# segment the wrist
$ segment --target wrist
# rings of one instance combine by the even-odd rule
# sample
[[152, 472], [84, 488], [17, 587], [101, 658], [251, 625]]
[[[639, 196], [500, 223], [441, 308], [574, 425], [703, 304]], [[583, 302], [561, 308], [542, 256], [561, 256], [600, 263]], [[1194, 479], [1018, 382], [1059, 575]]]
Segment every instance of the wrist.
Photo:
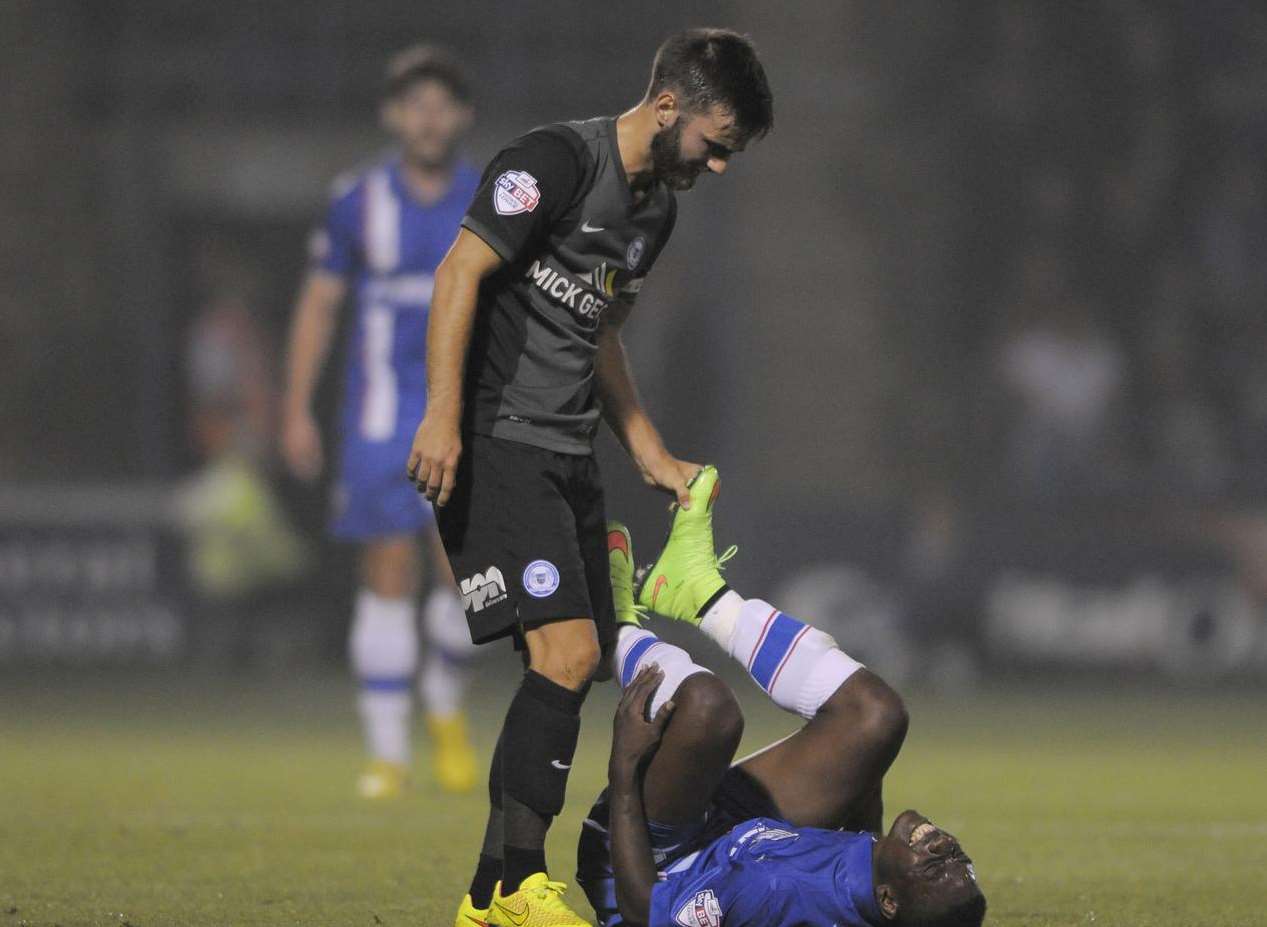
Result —
[[608, 777], [610, 790], [613, 797], [625, 796], [631, 794], [636, 794], [638, 785], [637, 764], [622, 760], [613, 760], [609, 765]]

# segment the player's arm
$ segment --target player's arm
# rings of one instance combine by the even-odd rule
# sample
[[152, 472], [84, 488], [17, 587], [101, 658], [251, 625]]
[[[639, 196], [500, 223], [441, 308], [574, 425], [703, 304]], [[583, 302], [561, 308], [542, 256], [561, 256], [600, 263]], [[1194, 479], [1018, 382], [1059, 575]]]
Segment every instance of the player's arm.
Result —
[[646, 484], [671, 491], [683, 507], [689, 508], [688, 483], [700, 469], [700, 465], [676, 459], [666, 448], [660, 435], [642, 406], [619, 332], [632, 309], [631, 303], [616, 299], [604, 312], [600, 321], [595, 371], [605, 419], [642, 474]]
[[615, 876], [617, 905], [624, 922], [633, 927], [646, 927], [649, 921], [652, 890], [658, 880], [643, 806], [641, 782], [642, 775], [661, 738], [675, 704], [670, 700], [663, 705], [652, 720], [647, 721], [645, 713], [651, 698], [664, 676], [657, 666], [648, 666], [643, 668], [624, 691], [615, 715], [613, 741], [609, 766], [609, 817], [612, 863]]
[[332, 342], [337, 314], [346, 292], [346, 284], [342, 276], [317, 267], [307, 275], [296, 304], [289, 332], [283, 412], [282, 451], [286, 464], [295, 475], [305, 480], [315, 479], [321, 471], [323, 463], [320, 436], [312, 411], [312, 399]]
[[471, 339], [481, 281], [502, 266], [502, 258], [480, 237], [463, 227], [446, 256], [437, 269], [427, 331], [427, 370], [428, 392], [426, 413], [416, 433], [407, 465], [409, 474], [426, 497], [442, 506], [446, 504], [454, 486], [456, 469], [461, 452], [462, 387], [466, 361]]

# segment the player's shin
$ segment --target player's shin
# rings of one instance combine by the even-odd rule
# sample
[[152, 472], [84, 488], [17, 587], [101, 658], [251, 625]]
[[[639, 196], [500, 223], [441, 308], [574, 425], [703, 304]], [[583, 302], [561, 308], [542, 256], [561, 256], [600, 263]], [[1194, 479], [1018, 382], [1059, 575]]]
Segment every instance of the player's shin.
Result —
[[784, 613], [768, 603], [758, 599], [745, 600], [732, 590], [727, 590], [705, 612], [699, 626], [745, 668], [754, 681], [780, 707], [809, 719], [813, 717], [824, 702], [862, 665], [839, 649], [831, 636]]
[[529, 875], [545, 871], [544, 838], [550, 823], [563, 807], [568, 775], [572, 765], [580, 728], [580, 710], [589, 687], [574, 692], [529, 669], [507, 713], [502, 735], [503, 762], [504, 858], [504, 892], [514, 891]]
[[410, 760], [410, 741], [409, 732], [414, 676], [417, 668], [418, 644], [415, 608], [410, 600], [385, 598], [362, 589], [357, 596], [349, 641], [349, 653], [353, 671], [359, 686], [358, 702], [368, 751], [373, 760], [405, 768]]

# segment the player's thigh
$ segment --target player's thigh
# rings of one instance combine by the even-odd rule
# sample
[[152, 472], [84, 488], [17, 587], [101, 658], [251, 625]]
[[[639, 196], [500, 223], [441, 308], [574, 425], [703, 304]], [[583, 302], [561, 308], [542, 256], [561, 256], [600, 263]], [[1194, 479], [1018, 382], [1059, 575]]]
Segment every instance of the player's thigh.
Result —
[[647, 818], [663, 824], [680, 825], [702, 819], [717, 787], [730, 766], [743, 732], [743, 717], [733, 693], [722, 679], [708, 672], [698, 672], [684, 679], [673, 696], [675, 710], [644, 776], [643, 789]]
[[447, 589], [456, 587], [456, 579], [437, 527], [433, 521], [424, 532], [425, 542], [428, 554], [429, 566], [429, 574], [428, 581], [431, 588], [442, 588]]
[[904, 718], [888, 718], [889, 710], [884, 697], [889, 690], [878, 677], [862, 669], [847, 680], [818, 714], [796, 733], [739, 762], [741, 768], [767, 789], [785, 819], [798, 826], [837, 828], [870, 819], [883, 777], [905, 732]]
[[360, 565], [362, 585], [381, 597], [394, 599], [409, 598], [415, 594], [418, 582], [420, 551], [416, 536], [405, 534], [399, 534], [367, 539], [362, 543]]
[[559, 621], [582, 619], [592, 622], [592, 608], [584, 564], [579, 551], [574, 515], [566, 496], [566, 475], [559, 455], [530, 446], [476, 435], [469, 436], [460, 462], [456, 489], [446, 506], [436, 508], [437, 524], [443, 545], [461, 593], [474, 640], [480, 643]]

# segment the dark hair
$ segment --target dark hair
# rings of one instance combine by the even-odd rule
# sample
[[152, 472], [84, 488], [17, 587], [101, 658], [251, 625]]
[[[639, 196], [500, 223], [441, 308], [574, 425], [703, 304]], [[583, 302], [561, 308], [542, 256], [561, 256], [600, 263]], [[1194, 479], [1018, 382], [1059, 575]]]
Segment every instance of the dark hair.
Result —
[[384, 99], [391, 99], [400, 95], [418, 83], [433, 80], [443, 84], [453, 97], [463, 103], [470, 103], [471, 95], [469, 82], [457, 57], [446, 49], [434, 45], [420, 44], [405, 49], [392, 56], [388, 63], [383, 94]]
[[715, 106], [721, 106], [733, 113], [740, 131], [745, 138], [761, 138], [773, 128], [773, 101], [765, 73], [750, 39], [731, 30], [714, 28], [695, 28], [672, 35], [658, 49], [653, 66], [648, 99], [668, 88], [677, 93], [684, 109], [694, 112], [705, 112]]

